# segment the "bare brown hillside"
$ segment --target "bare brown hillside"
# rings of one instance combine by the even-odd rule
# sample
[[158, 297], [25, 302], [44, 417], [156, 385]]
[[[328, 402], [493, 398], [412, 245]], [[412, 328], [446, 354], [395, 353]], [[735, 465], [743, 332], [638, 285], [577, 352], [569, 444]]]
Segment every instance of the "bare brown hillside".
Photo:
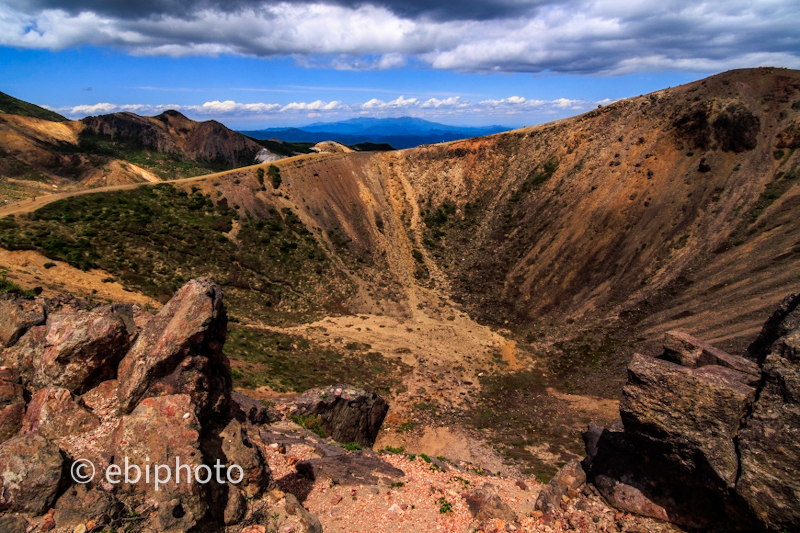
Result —
[[378, 272], [403, 287], [413, 284], [442, 290], [440, 294], [460, 303], [478, 320], [513, 330], [529, 343], [600, 325], [628, 330], [638, 342], [656, 340], [668, 328], [683, 327], [736, 351], [780, 298], [797, 286], [799, 229], [796, 214], [800, 191], [797, 131], [800, 120], [800, 72], [779, 69], [732, 71], [695, 83], [625, 100], [571, 119], [482, 138], [383, 154], [346, 154], [297, 162], [284, 170], [292, 198], [309, 222], [348, 239], [348, 250], [373, 262]]
[[191, 159], [222, 166], [235, 167], [252, 164], [257, 154], [263, 147], [251, 139], [226, 127], [217, 121], [209, 121], [199, 122], [189, 119], [177, 111], [169, 110], [155, 117], [142, 117], [128, 112], [88, 117], [81, 121], [85, 128], [96, 134], [111, 137], [122, 137], [131, 140], [142, 147], [161, 153], [184, 155]]

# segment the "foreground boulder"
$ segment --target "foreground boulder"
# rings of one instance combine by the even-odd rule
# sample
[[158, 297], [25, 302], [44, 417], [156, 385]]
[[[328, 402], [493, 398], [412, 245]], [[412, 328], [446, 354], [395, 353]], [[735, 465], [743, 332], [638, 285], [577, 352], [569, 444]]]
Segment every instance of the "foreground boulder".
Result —
[[473, 518], [473, 523], [476, 530], [480, 530], [487, 531], [493, 529], [491, 526], [493, 521], [499, 520], [506, 524], [511, 524], [517, 522], [518, 518], [516, 514], [502, 499], [502, 498], [491, 490], [492, 486], [486, 483], [482, 488], [473, 489], [462, 494]]
[[763, 362], [762, 380], [757, 399], [739, 434], [739, 447], [741, 458], [741, 474], [736, 485], [737, 494], [746, 501], [755, 515], [770, 528], [796, 530], [800, 524], [800, 479], [797, 474], [800, 470], [800, 310], [797, 306], [800, 297], [795, 297], [791, 302], [795, 307], [780, 323], [779, 330], [788, 331], [773, 343]]
[[562, 498], [570, 492], [576, 492], [586, 481], [586, 475], [581, 464], [576, 460], [571, 460], [561, 468], [540, 493], [538, 497], [535, 505], [537, 509], [545, 513], [550, 512], [560, 506]]
[[119, 387], [120, 407], [123, 413], [130, 413], [144, 397], [188, 393], [204, 422], [211, 414], [223, 413], [227, 410], [232, 384], [228, 361], [222, 351], [226, 335], [227, 317], [222, 299], [222, 290], [209, 278], [199, 278], [185, 284], [161, 311], [146, 324], [128, 353], [119, 365]]
[[403, 471], [392, 466], [376, 456], [365, 454], [344, 454], [326, 457], [310, 459], [298, 462], [296, 466], [297, 472], [306, 478], [313, 481], [319, 479], [332, 479], [342, 485], [376, 485], [380, 483], [387, 485], [406, 475]]
[[[136, 478], [136, 468], [142, 474], [136, 483], [119, 483], [116, 495], [134, 508], [141, 505], [149, 506], [153, 512], [152, 523], [157, 531], [174, 532], [185, 532], [195, 526], [204, 516], [208, 510], [206, 485], [197, 482], [193, 475], [203, 460], [199, 442], [201, 427], [189, 395], [183, 394], [144, 399], [130, 415], [123, 417], [114, 435], [114, 440], [117, 444], [113, 454], [124, 474], [126, 458], [131, 468], [130, 479]], [[144, 475], [147, 468], [153, 469], [153, 465], [167, 465], [174, 473], [155, 490], [155, 471], [148, 484]], [[176, 482], [175, 473], [183, 475]], [[182, 466], [177, 469], [176, 460]], [[166, 474], [161, 474], [161, 479], [165, 479]]]
[[62, 478], [64, 459], [58, 447], [40, 435], [23, 435], [11, 439], [0, 445], [0, 511], [13, 511], [28, 512], [34, 515], [44, 513], [54, 502]]
[[738, 460], [734, 441], [741, 420], [755, 397], [755, 388], [747, 385], [748, 377], [732, 369], [714, 365], [693, 369], [636, 354], [628, 367], [628, 384], [624, 387], [620, 404], [620, 414], [626, 430], [655, 451], [670, 458], [688, 474], [700, 476], [713, 487], [733, 487], [738, 469]]
[[31, 400], [24, 418], [22, 430], [23, 433], [37, 433], [49, 439], [55, 439], [72, 435], [87, 433], [97, 428], [101, 424], [98, 418], [76, 403], [67, 389], [55, 387], [48, 387], [35, 394]]
[[280, 420], [281, 415], [261, 402], [243, 394], [236, 392], [231, 392], [231, 404], [240, 411], [242, 416], [254, 424], [268, 424]]
[[19, 378], [8, 368], [0, 367], [0, 443], [1, 443], [15, 436], [21, 428], [26, 406], [23, 394], [23, 388], [19, 382]]
[[800, 468], [800, 296], [790, 295], [782, 303], [742, 357], [734, 356], [678, 330], [666, 333], [663, 354], [656, 359], [635, 354], [628, 368], [628, 380], [619, 403], [623, 427], [604, 429], [592, 425], [584, 435], [587, 456], [583, 463], [589, 479], [610, 503], [620, 509], [696, 528], [719, 526], [738, 531], [797, 529], [800, 524], [800, 482], [796, 475]]
[[125, 354], [136, 331], [131, 305], [116, 305], [101, 307], [90, 311], [58, 312], [50, 314], [46, 325], [32, 327], [11, 347], [6, 349], [2, 355], [3, 363], [18, 372], [26, 386], [35, 391], [50, 386], [63, 387], [76, 394], [82, 394], [103, 381], [116, 377], [117, 365]]
[[231, 419], [226, 422], [218, 424], [208, 432], [209, 436], [202, 442], [202, 451], [207, 464], [216, 463], [218, 459], [224, 465], [237, 465], [238, 469], [232, 473], [232, 478], [237, 480], [236, 484], [227, 481], [223, 484], [210, 484], [208, 488], [212, 504], [211, 508], [212, 514], [217, 521], [229, 525], [237, 523], [243, 518], [246, 512], [246, 501], [260, 497], [271, 482], [270, 471], [259, 448], [251, 439], [246, 427], [239, 420]]
[[20, 337], [32, 327], [44, 324], [47, 316], [47, 312], [45, 306], [39, 301], [23, 298], [13, 299], [5, 298], [0, 300], [0, 348], [10, 347], [16, 343]]
[[362, 389], [340, 384], [335, 386], [311, 389], [300, 396], [291, 400], [290, 404], [289, 415], [293, 417], [316, 416], [326, 432], [339, 442], [354, 443], [370, 448], [375, 442], [382, 423], [389, 409], [388, 403], [379, 395]]

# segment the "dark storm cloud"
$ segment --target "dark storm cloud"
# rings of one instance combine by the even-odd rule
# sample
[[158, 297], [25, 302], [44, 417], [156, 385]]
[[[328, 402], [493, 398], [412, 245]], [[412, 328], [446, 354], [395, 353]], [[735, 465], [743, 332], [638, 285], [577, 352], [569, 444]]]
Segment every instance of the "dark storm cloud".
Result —
[[[104, 15], [129, 19], [145, 18], [166, 15], [182, 18], [189, 18], [198, 11], [210, 10], [222, 13], [234, 13], [246, 10], [258, 10], [280, 3], [273, 1], [249, 0], [194, 0], [188, 1], [170, 0], [13, 0], [8, 3], [22, 10], [61, 9], [73, 14], [87, 11]], [[423, 17], [438, 21], [453, 20], [484, 20], [527, 16], [538, 6], [551, 3], [544, 0], [473, 0], [438, 2], [419, 0], [412, 1], [392, 0], [376, 2], [341, 0], [329, 0], [321, 2], [310, 0], [294, 0], [293, 4], [304, 4], [323, 3], [354, 9], [368, 5], [382, 7], [399, 16], [413, 19]]]
[[301, 65], [357, 70], [397, 68], [410, 62], [426, 64], [436, 69], [489, 72], [553, 72], [614, 74], [647, 71], [718, 71], [738, 67], [768, 65], [800, 68], [800, 35], [795, 28], [800, 16], [800, 4], [795, 0], [713, 0], [709, 1], [613, 0], [498, 0], [437, 3], [389, 0], [379, 4], [346, 0], [287, 2], [247, 0], [196, 0], [192, 3], [174, 0], [113, 1], [89, 0], [0, 0], [0, 45], [55, 50], [86, 45], [113, 46], [133, 54], [177, 56], [235, 54], [269, 57], [292, 57]]

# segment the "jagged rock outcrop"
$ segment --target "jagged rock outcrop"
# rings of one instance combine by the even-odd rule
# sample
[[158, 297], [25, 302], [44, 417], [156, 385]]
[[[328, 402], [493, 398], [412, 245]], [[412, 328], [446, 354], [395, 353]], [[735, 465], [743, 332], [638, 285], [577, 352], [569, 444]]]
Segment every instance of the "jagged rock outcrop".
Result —
[[374, 443], [389, 407], [382, 397], [372, 392], [342, 384], [333, 386], [312, 389], [289, 402], [289, 414], [296, 417], [317, 416], [326, 432], [339, 442], [349, 443], [353, 442], [363, 446], [371, 447]]
[[627, 433], [633, 435], [664, 456], [711, 487], [731, 487], [735, 482], [738, 469], [738, 459], [734, 441], [741, 421], [755, 397], [756, 390], [746, 382], [750, 378], [728, 368], [716, 366], [708, 366], [693, 370], [681, 366], [636, 354], [628, 367], [628, 384], [624, 387], [620, 407], [620, 413]]
[[239, 466], [237, 470], [231, 473], [232, 479], [239, 480], [234, 484], [229, 482], [209, 486], [211, 500], [216, 503], [211, 508], [217, 519], [228, 525], [237, 523], [243, 518], [246, 511], [246, 501], [261, 496], [272, 480], [270, 472], [259, 449], [251, 440], [244, 426], [238, 421], [233, 419], [212, 429], [202, 445], [202, 452], [207, 461]]
[[213, 413], [223, 413], [227, 406], [232, 385], [227, 358], [222, 351], [226, 334], [227, 317], [222, 300], [222, 291], [210, 278], [199, 278], [184, 285], [169, 302], [143, 329], [128, 353], [119, 365], [120, 407], [124, 413], [130, 413], [144, 397], [189, 393], [201, 419], [205, 420]]
[[751, 510], [761, 522], [773, 529], [795, 530], [800, 524], [800, 480], [797, 475], [800, 470], [800, 311], [798, 307], [800, 296], [794, 296], [786, 300], [786, 314], [781, 320], [773, 335], [780, 335], [773, 343], [762, 364], [762, 375], [757, 399], [752, 407], [752, 413], [745, 420], [739, 433], [739, 446], [741, 473], [736, 485], [736, 493], [748, 503]]
[[[134, 531], [183, 533], [198, 529], [205, 531], [238, 531], [245, 525], [269, 524], [269, 505], [298, 524], [296, 531], [320, 531], [318, 521], [287, 495], [268, 499], [263, 495], [274, 485], [253, 423], [264, 423], [277, 416], [263, 405], [239, 394], [232, 402], [230, 368], [223, 350], [227, 322], [222, 290], [208, 277], [189, 281], [155, 317], [129, 305], [111, 305], [90, 309], [71, 298], [12, 300], [0, 322], [15, 325], [8, 341], [0, 359], [0, 418], [0, 520], [11, 532], [20, 522], [4, 513], [18, 512], [43, 530], [69, 531], [134, 526]], [[34, 309], [40, 318], [28, 320], [19, 310]], [[358, 406], [381, 403], [362, 394]], [[134, 513], [140, 518], [134, 524], [125, 518]]]
[[587, 456], [583, 463], [589, 479], [611, 504], [623, 510], [703, 529], [714, 524], [738, 531], [796, 529], [800, 523], [800, 483], [795, 474], [800, 467], [800, 297], [790, 294], [773, 314], [743, 357], [732, 356], [683, 332], [667, 332], [662, 356], [654, 359], [636, 353], [628, 367], [628, 381], [621, 396], [620, 411], [623, 427], [604, 429], [592, 425], [584, 435]]
[[265, 149], [253, 140], [237, 132], [233, 131], [216, 121], [196, 122], [173, 110], [168, 110], [155, 117], [143, 117], [127, 112], [87, 117], [81, 121], [86, 130], [101, 135], [125, 140], [136, 145], [166, 153], [179, 154], [189, 158], [232, 167], [251, 164], [257, 154]]
[[[168, 465], [172, 470], [172, 476], [155, 491], [153, 483], [119, 483], [117, 491], [117, 496], [139, 506], [149, 500], [159, 505], [151, 505], [154, 511], [153, 524], [155, 531], [187, 531], [196, 525], [205, 515], [208, 509], [206, 484], [200, 484], [191, 476], [203, 462], [199, 441], [202, 428], [195, 414], [195, 408], [188, 393], [144, 399], [131, 414], [122, 418], [112, 440], [117, 444], [114, 450], [114, 458], [128, 458], [126, 465], [120, 465], [124, 470], [128, 464], [135, 465], [141, 475], [152, 465]], [[166, 474], [153, 472], [153, 478], [166, 479]], [[180, 474], [182, 478], [176, 478], [176, 474]], [[135, 471], [130, 477], [136, 477]], [[179, 460], [181, 467], [175, 463]]]
[[231, 392], [231, 403], [241, 411], [242, 415], [253, 424], [267, 424], [279, 420], [281, 415], [261, 402], [243, 394], [235, 392]]
[[495, 520], [500, 520], [507, 524], [511, 524], [517, 522], [518, 518], [515, 512], [495, 493], [491, 489], [491, 485], [487, 484], [480, 488], [475, 489], [466, 492], [463, 496], [473, 518], [473, 524], [475, 524], [477, 530], [481, 530], [488, 531], [491, 526], [487, 523]]

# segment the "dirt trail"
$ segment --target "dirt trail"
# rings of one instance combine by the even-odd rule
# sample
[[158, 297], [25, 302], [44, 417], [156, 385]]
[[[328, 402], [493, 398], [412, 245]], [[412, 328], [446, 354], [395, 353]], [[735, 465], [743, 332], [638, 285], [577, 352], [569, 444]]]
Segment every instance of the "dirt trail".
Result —
[[[10, 215], [25, 214], [36, 210], [55, 201], [71, 197], [89, 194], [133, 189], [143, 186], [150, 186], [162, 183], [169, 183], [174, 185], [202, 181], [215, 178], [223, 177], [233, 172], [241, 171], [250, 168], [266, 167], [276, 162], [268, 162], [221, 172], [163, 182], [159, 181], [149, 181], [137, 183], [100, 187], [82, 190], [49, 194], [4, 205], [0, 209], [0, 217]], [[325, 154], [305, 154], [279, 160], [281, 163], [314, 157], [319, 157]], [[150, 178], [141, 175], [145, 180]]]

